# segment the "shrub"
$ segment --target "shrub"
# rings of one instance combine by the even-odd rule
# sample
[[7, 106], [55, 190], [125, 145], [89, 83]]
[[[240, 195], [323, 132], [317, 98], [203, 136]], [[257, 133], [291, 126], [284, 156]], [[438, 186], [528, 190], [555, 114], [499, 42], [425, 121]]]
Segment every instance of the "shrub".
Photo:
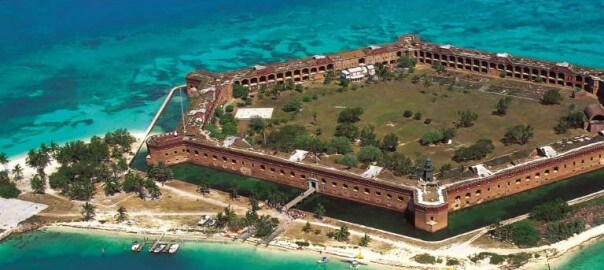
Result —
[[460, 265], [460, 261], [458, 259], [454, 258], [447, 258], [446, 265], [449, 266], [453, 266]]
[[408, 118], [412, 116], [413, 114], [414, 113], [410, 110], [405, 110], [403, 114], [404, 117]]
[[421, 120], [422, 116], [422, 113], [420, 112], [416, 112], [413, 117], [413, 119], [417, 120]]
[[420, 143], [423, 145], [428, 145], [437, 143], [442, 141], [444, 137], [444, 135], [442, 131], [438, 130], [431, 130], [425, 133], [424, 133], [420, 139]]
[[360, 121], [360, 116], [364, 113], [363, 109], [359, 107], [354, 107], [356, 108], [346, 108], [342, 111], [339, 113], [337, 121], [339, 123], [355, 123], [359, 121]]
[[310, 95], [303, 95], [302, 100], [304, 102], [311, 102], [312, 100], [312, 96]]
[[380, 149], [374, 146], [365, 146], [360, 149], [360, 150], [357, 155], [357, 157], [360, 161], [365, 162], [373, 162], [381, 159], [382, 157], [382, 153]]
[[562, 101], [562, 97], [559, 91], [560, 90], [556, 90], [552, 89], [553, 90], [548, 90], [544, 95], [542, 99], [542, 103], [546, 105], [558, 104]]
[[491, 140], [485, 139], [481, 139], [476, 142], [472, 145], [468, 147], [462, 147], [456, 150], [454, 155], [453, 160], [457, 162], [464, 162], [472, 160], [478, 160], [483, 158], [494, 150], [494, 146]]
[[541, 237], [539, 232], [534, 226], [533, 222], [530, 220], [524, 220], [511, 224], [510, 232], [511, 234], [511, 239], [513, 243], [520, 247], [532, 247], [537, 245]]
[[283, 105], [283, 111], [288, 112], [296, 112], [300, 110], [302, 106], [301, 102], [297, 100], [292, 100]]
[[225, 107], [225, 111], [229, 113], [232, 112], [233, 112], [234, 108], [234, 106], [232, 105], [228, 105]]
[[296, 241], [295, 244], [301, 247], [306, 247], [310, 246], [310, 243], [306, 241]]
[[543, 221], [554, 221], [562, 219], [571, 209], [566, 202], [560, 199], [555, 200], [540, 204], [536, 206], [532, 210], [529, 215], [533, 219]]
[[433, 264], [436, 262], [436, 258], [435, 257], [431, 255], [426, 253], [422, 253], [422, 254], [415, 255], [413, 258], [416, 262], [424, 264]]
[[241, 85], [236, 84], [234, 85], [233, 86], [233, 97], [236, 98], [243, 98], [247, 97], [249, 93], [249, 89]]
[[469, 110], [464, 110], [466, 111], [460, 111], [458, 112], [459, 118], [458, 123], [458, 127], [469, 127], [473, 125], [474, 123], [478, 118], [478, 114]]
[[424, 124], [429, 125], [432, 121], [432, 119], [431, 118], [427, 118], [424, 120]]
[[350, 167], [355, 167], [358, 163], [358, 158], [355, 156], [351, 154], [348, 154], [336, 160], [336, 163], [344, 165]]
[[502, 141], [507, 145], [514, 143], [516, 143], [522, 145], [528, 142], [534, 135], [533, 131], [533, 127], [530, 125], [517, 125], [506, 132]]

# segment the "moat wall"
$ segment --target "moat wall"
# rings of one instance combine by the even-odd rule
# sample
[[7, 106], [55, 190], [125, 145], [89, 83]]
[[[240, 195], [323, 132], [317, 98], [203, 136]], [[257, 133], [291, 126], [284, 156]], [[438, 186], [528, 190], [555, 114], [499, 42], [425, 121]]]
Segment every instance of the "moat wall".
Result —
[[408, 211], [413, 213], [416, 228], [431, 232], [447, 228], [448, 213], [454, 211], [551, 183], [558, 180], [603, 167], [604, 145], [589, 146], [560, 157], [539, 161], [503, 172], [489, 177], [455, 185], [444, 189], [445, 203], [420, 203], [414, 188], [366, 179], [359, 176], [322, 167], [292, 162], [266, 155], [212, 145], [175, 137], [171, 143], [158, 145], [148, 143], [149, 153], [148, 163], [164, 162], [167, 166], [186, 162], [299, 188], [306, 189], [311, 185], [317, 188], [318, 193], [402, 212]]

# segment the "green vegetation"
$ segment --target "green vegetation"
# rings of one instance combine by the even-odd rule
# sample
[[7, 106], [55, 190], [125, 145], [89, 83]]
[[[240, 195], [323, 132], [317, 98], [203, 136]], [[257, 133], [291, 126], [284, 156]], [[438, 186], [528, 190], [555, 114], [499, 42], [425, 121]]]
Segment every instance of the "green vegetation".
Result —
[[[43, 155], [46, 153], [53, 156], [60, 165], [59, 169], [49, 177], [49, 183], [52, 188], [60, 190], [62, 194], [67, 196], [72, 199], [81, 200], [88, 200], [93, 196], [94, 190], [94, 184], [100, 182], [104, 183], [104, 190], [107, 195], [111, 195], [119, 191], [118, 177], [128, 169], [127, 164], [122, 154], [128, 151], [134, 139], [126, 130], [120, 129], [113, 132], [106, 133], [105, 138], [93, 136], [88, 144], [82, 141], [75, 141], [69, 142], [53, 151], [44, 150], [43, 148], [38, 151], [36, 155]], [[43, 174], [39, 174], [43, 180]], [[36, 152], [34, 149], [29, 152]], [[41, 159], [45, 160], [46, 156]]]
[[457, 162], [466, 162], [472, 160], [479, 160], [487, 156], [487, 154], [491, 153], [495, 148], [491, 140], [485, 139], [481, 139], [468, 147], [461, 147], [455, 151], [455, 156], [454, 154], [453, 160]]
[[446, 263], [447, 266], [455, 266], [460, 265], [460, 261], [458, 259], [454, 258], [447, 258]]
[[577, 234], [583, 232], [585, 229], [585, 222], [581, 219], [576, 218], [568, 222], [554, 222], [547, 225], [545, 233], [545, 237], [549, 242], [554, 243], [559, 241], [564, 240], [572, 236], [577, 233]]
[[41, 174], [34, 174], [30, 180], [30, 185], [34, 193], [39, 194], [44, 194], [45, 192], [46, 187], [46, 183], [42, 176], [39, 175]]
[[117, 213], [115, 217], [116, 221], [121, 222], [125, 221], [128, 217], [127, 211], [125, 207], [124, 206], [120, 206], [117, 210]]
[[561, 117], [558, 123], [554, 128], [554, 129], [557, 134], [562, 134], [566, 133], [570, 129], [582, 129], [584, 124], [585, 119], [585, 115], [583, 111], [576, 109], [575, 106], [570, 106], [568, 110], [565, 115]]
[[238, 84], [234, 84], [236, 85], [233, 85], [233, 97], [236, 98], [247, 98], [248, 94], [249, 94], [249, 90], [248, 88]]
[[83, 217], [84, 220], [87, 221], [91, 220], [97, 214], [95, 213], [96, 207], [88, 202], [86, 202], [83, 206], [82, 204], [82, 209], [81, 213]]
[[446, 128], [448, 129], [436, 130], [431, 130], [423, 134], [421, 138], [420, 139], [420, 143], [423, 145], [430, 145], [440, 143], [445, 143], [454, 138], [456, 133], [455, 129], [451, 128]]
[[504, 135], [503, 142], [507, 145], [515, 143], [522, 145], [526, 144], [534, 135], [534, 128], [530, 125], [518, 125], [514, 127], [509, 129]]
[[416, 62], [417, 63], [415, 58], [405, 57], [407, 56], [401, 56], [398, 60], [398, 66], [404, 68], [412, 68], [416, 66]]
[[318, 203], [314, 211], [315, 217], [320, 220], [322, 220], [326, 213], [326, 211], [324, 207], [321, 203]]
[[469, 110], [464, 110], [466, 111], [458, 111], [459, 118], [457, 124], [458, 127], [470, 127], [474, 125], [474, 123], [478, 118], [478, 114]]
[[383, 154], [381, 150], [379, 148], [369, 145], [371, 146], [365, 146], [360, 149], [357, 155], [358, 160], [365, 163], [369, 163], [377, 161], [381, 159]]
[[[423, 69], [417, 72], [417, 85], [410, 82], [414, 74], [400, 80], [381, 82], [373, 82], [359, 86], [357, 90], [337, 94], [339, 86], [333, 84], [312, 86], [301, 94], [292, 90], [281, 94], [278, 99], [255, 100], [253, 107], [272, 107], [281, 108], [290, 101], [302, 101], [303, 97], [316, 95], [320, 98], [311, 102], [303, 103], [303, 109], [295, 113], [288, 113], [281, 110], [276, 110], [273, 117], [260, 132], [251, 132], [249, 125], [239, 125], [242, 131], [252, 135], [250, 142], [270, 147], [267, 139], [270, 133], [278, 131], [285, 124], [303, 126], [307, 133], [319, 139], [312, 141], [321, 143], [321, 147], [311, 147], [320, 150], [319, 156], [332, 150], [329, 146], [330, 140], [335, 136], [347, 138], [351, 143], [351, 150], [357, 154], [363, 146], [371, 145], [379, 148], [384, 152], [400, 152], [410, 157], [417, 153], [421, 153], [431, 158], [437, 168], [444, 164], [452, 162], [456, 151], [462, 147], [468, 147], [482, 139], [490, 139], [495, 149], [482, 159], [508, 154], [524, 149], [548, 144], [570, 135], [557, 135], [552, 130], [566, 110], [567, 105], [575, 104], [578, 109], [593, 102], [593, 98], [561, 100], [562, 106], [543, 106], [534, 100], [510, 97], [513, 110], [506, 109], [506, 118], [494, 114], [495, 106], [503, 96], [475, 91], [482, 83], [469, 83], [460, 78], [437, 76], [435, 71]], [[523, 145], [512, 143], [504, 144], [502, 137], [508, 130], [518, 125], [528, 125], [533, 127], [534, 136]], [[440, 143], [439, 138], [420, 140], [427, 132], [453, 130], [456, 138], [449, 144]], [[384, 140], [391, 133], [399, 139], [395, 149], [383, 146]], [[327, 162], [334, 162], [342, 158], [340, 155], [320, 158]], [[492, 79], [490, 83], [494, 87], [509, 81]], [[582, 135], [584, 131], [578, 129], [569, 131], [571, 136]], [[421, 121], [410, 121], [416, 112], [421, 112]], [[423, 85], [426, 80], [431, 82], [432, 86], [427, 87]], [[453, 124], [460, 124], [458, 129], [453, 128]], [[428, 149], [421, 144], [432, 144]], [[360, 140], [360, 144], [355, 144], [356, 140]], [[399, 78], [399, 74], [395, 74], [395, 78]], [[352, 86], [345, 88], [350, 90]]]
[[303, 227], [302, 228], [302, 232], [306, 233], [310, 233], [312, 231], [312, 227], [310, 223], [310, 222], [307, 221]]
[[556, 200], [548, 202], [535, 206], [531, 212], [530, 212], [529, 216], [533, 219], [541, 221], [556, 221], [561, 219], [565, 217], [571, 209], [566, 202], [560, 199], [556, 199]]
[[296, 100], [293, 100], [288, 102], [283, 106], [282, 110], [285, 112], [298, 112], [302, 108], [302, 104], [300, 101]]
[[163, 162], [160, 162], [156, 165], [148, 165], [147, 170], [147, 177], [153, 181], [157, 181], [162, 183], [162, 185], [168, 180], [172, 178], [172, 173], [171, 169], [166, 166]]
[[340, 226], [340, 228], [335, 230], [331, 235], [331, 237], [335, 240], [339, 242], [347, 242], [349, 241], [350, 233], [346, 225], [344, 224]]
[[419, 254], [415, 255], [412, 259], [419, 263], [424, 264], [432, 264], [436, 263], [436, 259], [435, 257], [431, 255], [426, 253], [421, 253], [423, 254]]
[[363, 237], [360, 239], [359, 246], [366, 247], [368, 246], [371, 240], [370, 236], [365, 233]]
[[20, 193], [19, 188], [18, 190], [15, 184], [15, 183], [10, 181], [8, 174], [6, 171], [0, 171], [0, 197], [5, 198], [16, 198]]
[[384, 155], [380, 165], [386, 168], [391, 171], [394, 175], [399, 176], [412, 175], [415, 171], [415, 166], [412, 160], [403, 154], [398, 152], [390, 153]]
[[500, 99], [496, 105], [495, 108], [496, 109], [494, 113], [497, 115], [502, 116], [507, 114], [507, 111], [512, 100], [512, 98], [510, 97], [504, 97]]
[[344, 165], [350, 167], [355, 167], [358, 163], [358, 159], [355, 155], [349, 154], [347, 154], [342, 157], [336, 160], [336, 163]]
[[559, 91], [560, 90], [552, 90], [554, 89], [546, 91], [547, 92], [543, 95], [542, 102], [543, 104], [547, 105], [558, 104], [562, 101], [562, 97]]
[[242, 228], [249, 226], [253, 226], [256, 230], [254, 236], [260, 238], [265, 237], [271, 234], [277, 226], [279, 222], [277, 218], [271, 218], [270, 216], [266, 215], [259, 216], [253, 208], [247, 211], [244, 217], [238, 217], [232, 209], [231, 206], [227, 206], [221, 212], [217, 213], [216, 218], [216, 226], [219, 228], [227, 228], [232, 231], [236, 231]]

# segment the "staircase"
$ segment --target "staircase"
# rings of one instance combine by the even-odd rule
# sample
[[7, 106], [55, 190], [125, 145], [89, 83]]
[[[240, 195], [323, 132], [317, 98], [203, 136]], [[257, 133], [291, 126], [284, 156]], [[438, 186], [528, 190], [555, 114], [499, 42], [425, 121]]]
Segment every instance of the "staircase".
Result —
[[315, 192], [317, 190], [314, 188], [310, 187], [310, 188], [300, 195], [295, 198], [291, 201], [286, 204], [283, 209], [285, 211], [289, 210], [289, 209], [297, 204]]

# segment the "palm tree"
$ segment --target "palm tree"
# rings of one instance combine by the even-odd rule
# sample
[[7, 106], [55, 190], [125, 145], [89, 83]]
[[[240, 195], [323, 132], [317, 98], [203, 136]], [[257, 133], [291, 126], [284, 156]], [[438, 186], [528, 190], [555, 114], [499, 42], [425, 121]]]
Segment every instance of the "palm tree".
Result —
[[81, 207], [83, 208], [81, 212], [82, 216], [83, 216], [84, 220], [88, 221], [92, 219], [95, 215], [95, 209], [96, 207], [88, 202], [87, 202]]
[[350, 233], [346, 225], [341, 225], [340, 229], [338, 229], [334, 232], [333, 236], [335, 240], [340, 242], [343, 241], [348, 241], [349, 239]]
[[44, 179], [38, 174], [35, 174], [30, 181], [30, 185], [33, 191], [38, 194], [43, 194], [45, 193], [46, 183]]
[[202, 178], [200, 182], [197, 189], [197, 192], [201, 193], [202, 195], [209, 194], [210, 192], [209, 188], [209, 184], [206, 178]]
[[21, 180], [23, 177], [23, 169], [20, 164], [17, 163], [12, 170], [13, 175], [15, 180]]
[[2, 164], [5, 170], [7, 170], [6, 166], [8, 165], [9, 161], [7, 154], [3, 152], [0, 152], [0, 164]]
[[118, 222], [122, 222], [128, 218], [127, 211], [125, 207], [121, 206], [117, 209], [116, 219]]
[[321, 203], [318, 203], [314, 212], [317, 218], [321, 220], [322, 219], [326, 212], [325, 208], [324, 207]]

